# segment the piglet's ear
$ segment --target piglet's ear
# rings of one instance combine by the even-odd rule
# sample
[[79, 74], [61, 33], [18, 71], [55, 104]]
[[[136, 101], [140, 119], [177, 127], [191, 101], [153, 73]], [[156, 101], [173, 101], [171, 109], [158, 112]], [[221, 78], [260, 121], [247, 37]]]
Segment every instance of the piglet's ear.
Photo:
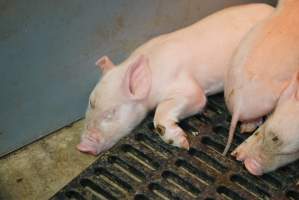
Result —
[[151, 71], [149, 65], [148, 60], [144, 55], [140, 55], [134, 62], [129, 65], [125, 75], [124, 83], [124, 87], [125, 93], [128, 97], [134, 100], [140, 100], [145, 99], [148, 95], [150, 91], [151, 87]]
[[289, 84], [282, 93], [279, 99], [279, 101], [278, 103], [284, 102], [286, 100], [292, 98], [296, 98], [299, 102], [299, 72], [296, 72], [293, 76]]
[[110, 60], [108, 56], [104, 56], [102, 57], [96, 61], [96, 66], [98, 66], [100, 70], [101, 70], [103, 74], [105, 74], [110, 70], [115, 67], [115, 66], [111, 60]]

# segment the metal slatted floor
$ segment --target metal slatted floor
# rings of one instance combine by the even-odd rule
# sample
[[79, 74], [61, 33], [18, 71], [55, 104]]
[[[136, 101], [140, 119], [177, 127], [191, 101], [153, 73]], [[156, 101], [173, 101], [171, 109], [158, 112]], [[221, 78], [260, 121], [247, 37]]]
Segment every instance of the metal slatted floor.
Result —
[[[90, 199], [106, 199], [110, 200], [123, 199], [133, 199], [137, 200], [156, 199], [168, 200], [173, 199], [200, 199], [211, 200], [222, 199], [241, 200], [264, 199], [299, 199], [299, 188], [295, 185], [299, 178], [299, 161], [271, 173], [258, 177], [250, 175], [244, 168], [242, 164], [230, 156], [224, 157], [221, 154], [226, 143], [230, 116], [225, 108], [222, 94], [209, 98], [209, 102], [203, 113], [191, 117], [181, 122], [180, 126], [186, 131], [191, 142], [191, 147], [189, 151], [179, 149], [164, 143], [154, 131], [152, 122], [153, 114], [149, 115], [130, 135], [122, 140], [113, 148], [104, 154], [88, 168], [51, 198], [54, 200], [67, 199], [85, 200]], [[233, 149], [245, 139], [247, 135], [237, 133], [231, 149]]]

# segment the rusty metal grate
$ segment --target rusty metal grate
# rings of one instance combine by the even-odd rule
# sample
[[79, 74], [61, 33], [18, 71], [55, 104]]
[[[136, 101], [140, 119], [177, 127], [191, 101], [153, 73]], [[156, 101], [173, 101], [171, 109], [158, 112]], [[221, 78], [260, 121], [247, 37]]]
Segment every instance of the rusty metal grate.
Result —
[[[220, 199], [241, 200], [264, 199], [299, 199], [299, 188], [295, 185], [299, 178], [299, 161], [271, 173], [258, 177], [250, 175], [244, 168], [241, 163], [229, 156], [224, 158], [221, 154], [225, 145], [230, 117], [225, 109], [222, 95], [210, 97], [207, 107], [203, 113], [189, 118], [179, 124], [190, 136], [191, 146], [189, 151], [181, 150], [165, 144], [153, 130], [152, 114], [129, 136], [120, 141], [114, 148], [107, 152], [54, 196], [52, 200], [69, 199], [81, 200], [94, 199], [106, 199], [110, 200], [123, 199], [145, 200], [160, 199], [165, 200], [196, 199], [213, 200]], [[241, 143], [247, 136], [237, 133], [232, 149]]]

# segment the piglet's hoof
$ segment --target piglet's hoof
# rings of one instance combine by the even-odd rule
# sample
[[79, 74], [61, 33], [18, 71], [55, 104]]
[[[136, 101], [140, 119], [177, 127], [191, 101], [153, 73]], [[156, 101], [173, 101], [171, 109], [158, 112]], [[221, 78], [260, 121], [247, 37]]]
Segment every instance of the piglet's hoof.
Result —
[[173, 144], [171, 145], [184, 149], [189, 150], [190, 147], [189, 142], [187, 136], [181, 128], [177, 126], [175, 126], [170, 129], [166, 130], [168, 135], [171, 135], [171, 139], [173, 140]]
[[190, 146], [188, 141], [186, 137], [183, 139], [182, 138], [181, 144], [181, 148], [188, 150], [189, 150]]
[[187, 138], [185, 137], [181, 137], [180, 141], [181, 140], [182, 141], [176, 142], [175, 143], [173, 139], [170, 139], [165, 142], [171, 145], [176, 146], [183, 149], [189, 150], [190, 146]]
[[262, 118], [255, 121], [245, 123], [247, 122], [245, 122], [241, 124], [240, 128], [240, 132], [243, 133], [250, 133], [254, 131], [263, 123], [263, 119]]
[[241, 124], [240, 128], [240, 132], [243, 133], [248, 133], [252, 132], [256, 129], [256, 125], [255, 124], [247, 123], [245, 124]]
[[165, 135], [165, 132], [166, 128], [162, 125], [158, 124], [156, 128], [155, 127], [155, 132], [156, 132], [161, 136]]
[[166, 142], [171, 145], [172, 145], [174, 141], [171, 139], [170, 139]]

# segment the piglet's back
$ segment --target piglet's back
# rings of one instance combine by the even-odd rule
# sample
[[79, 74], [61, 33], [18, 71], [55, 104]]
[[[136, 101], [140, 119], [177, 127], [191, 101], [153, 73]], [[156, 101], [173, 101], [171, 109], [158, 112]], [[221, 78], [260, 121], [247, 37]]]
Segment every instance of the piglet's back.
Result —
[[232, 56], [242, 38], [254, 25], [267, 17], [273, 11], [273, 7], [266, 4], [250, 4], [248, 5], [236, 6], [222, 10], [213, 14], [186, 28], [167, 34], [155, 38], [141, 46], [133, 52], [126, 62], [129, 63], [141, 54], [146, 55], [149, 59], [151, 69], [153, 74], [159, 74], [165, 82], [172, 82], [176, 75], [182, 73], [188, 73], [193, 74], [201, 86], [210, 94], [223, 90], [223, 84], [224, 74], [228, 67]]

